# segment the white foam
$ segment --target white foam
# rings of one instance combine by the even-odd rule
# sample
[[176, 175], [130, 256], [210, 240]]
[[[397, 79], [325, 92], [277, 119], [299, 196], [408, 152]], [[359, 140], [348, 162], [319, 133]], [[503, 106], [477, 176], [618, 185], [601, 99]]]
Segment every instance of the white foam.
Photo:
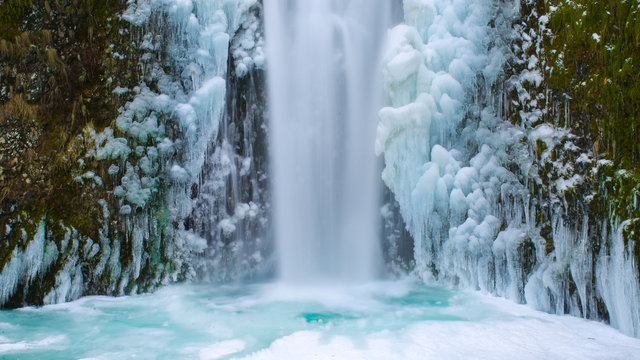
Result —
[[31, 342], [25, 341], [21, 341], [13, 343], [0, 343], [0, 354], [14, 353], [16, 352], [28, 350], [34, 350], [51, 347], [51, 345], [58, 344], [62, 342], [66, 339], [66, 335], [58, 335], [54, 336], [48, 336], [43, 339], [36, 341]]
[[240, 352], [244, 349], [246, 345], [244, 341], [235, 339], [237, 340], [231, 340], [219, 342], [209, 346], [199, 351], [199, 360], [212, 360], [221, 358], [225, 356]]
[[240, 359], [307, 359], [330, 358], [353, 359], [467, 359], [475, 358], [494, 359], [516, 358], [521, 359], [628, 359], [635, 358], [640, 348], [639, 340], [622, 336], [615, 330], [605, 325], [571, 317], [547, 315], [497, 298], [478, 296], [477, 301], [497, 307], [517, 319], [489, 319], [475, 322], [461, 321], [442, 322], [434, 321], [418, 322], [396, 332], [383, 330], [364, 336], [351, 337], [338, 334], [330, 334], [326, 331], [299, 331], [277, 339], [266, 349], [255, 352]]

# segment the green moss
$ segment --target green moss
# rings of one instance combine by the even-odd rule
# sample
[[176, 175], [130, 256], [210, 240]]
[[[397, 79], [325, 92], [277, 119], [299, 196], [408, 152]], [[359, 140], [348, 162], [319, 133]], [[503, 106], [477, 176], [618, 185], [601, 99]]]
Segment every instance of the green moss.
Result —
[[[26, 229], [30, 240], [41, 218], [46, 220], [48, 237], [58, 245], [61, 255], [48, 272], [26, 286], [27, 292], [15, 298], [16, 303], [25, 302], [36, 304], [54, 285], [56, 273], [63, 267], [72, 249], [71, 245], [61, 249], [68, 228], [78, 230], [77, 239], [82, 247], [90, 236], [94, 240], [101, 238], [99, 232], [103, 225], [102, 207], [97, 201], [104, 198], [112, 209], [118, 205], [106, 187], [82, 184], [75, 180], [76, 176], [91, 170], [108, 183], [110, 176], [106, 173], [110, 164], [89, 159], [84, 156], [94, 147], [91, 139], [83, 138], [83, 131], [90, 124], [97, 132], [111, 124], [117, 116], [118, 110], [129, 98], [112, 96], [114, 86], [131, 87], [139, 82], [139, 72], [136, 67], [138, 50], [129, 45], [130, 38], [127, 32], [118, 32], [130, 26], [119, 19], [118, 14], [126, 5], [126, 0], [105, 1], [79, 0], [32, 1], [0, 0], [0, 87], [11, 89], [10, 94], [0, 98], [0, 136], [5, 128], [34, 130], [37, 135], [29, 145], [21, 149], [16, 164], [0, 163], [7, 181], [2, 181], [0, 187], [0, 227], [11, 225], [12, 231], [0, 241], [0, 270], [9, 259], [14, 248], [26, 246], [28, 242], [22, 241], [21, 228]], [[87, 284], [90, 293], [104, 293], [120, 279], [121, 274], [110, 274], [108, 266], [103, 275], [93, 283]], [[130, 241], [123, 241], [120, 250], [123, 267], [127, 266], [131, 256]], [[114, 242], [123, 237], [118, 228], [125, 225], [117, 224], [109, 227], [110, 233], [105, 235]], [[127, 60], [113, 60], [114, 50], [127, 55]], [[98, 261], [97, 257], [82, 262], [82, 266], [93, 267]], [[126, 80], [118, 75], [125, 73], [131, 74]], [[22, 173], [28, 175], [29, 183], [23, 180]], [[161, 255], [162, 251], [154, 247], [156, 255]], [[117, 212], [112, 211], [112, 218], [118, 217]]]
[[545, 142], [540, 139], [537, 139], [536, 142], [536, 152], [538, 159], [539, 160], [544, 151], [547, 150], [547, 146]]
[[[100, 194], [100, 188], [88, 191], [73, 180], [76, 172], [89, 170], [79, 166], [78, 161], [84, 157], [88, 144], [79, 144], [76, 138], [89, 122], [100, 128], [110, 124], [116, 116], [119, 103], [113, 99], [110, 87], [105, 80], [111, 74], [120, 72], [119, 66], [129, 67], [129, 64], [115, 64], [104, 59], [111, 59], [107, 48], [121, 35], [114, 29], [113, 22], [118, 22], [117, 13], [125, 6], [125, 1], [60, 0], [56, 1], [21, 1], [10, 0], [0, 3], [0, 19], [12, 18], [12, 21], [0, 21], [4, 27], [20, 33], [0, 44], [0, 60], [4, 59], [0, 71], [18, 70], [18, 76], [1, 78], [17, 90], [12, 99], [25, 97], [21, 95], [23, 81], [35, 74], [44, 81], [35, 85], [42, 95], [38, 99], [27, 102], [32, 109], [33, 117], [41, 127], [43, 134], [31, 150], [35, 155], [20, 168], [37, 174], [30, 187], [20, 183], [20, 179], [14, 177], [3, 191], [0, 201], [6, 201], [31, 214], [44, 211], [51, 217], [75, 227], [80, 231], [95, 238], [101, 208], [95, 202], [100, 198], [108, 198], [108, 194]], [[0, 104], [0, 122], [21, 113], [9, 104]]]
[[[640, 189], [640, 144], [638, 140], [640, 121], [640, 84], [637, 80], [640, 66], [640, 3], [633, 1], [605, 0], [601, 1], [581, 0], [539, 0], [534, 3], [527, 2], [523, 13], [529, 13], [535, 8], [538, 15], [548, 14], [548, 18], [540, 52], [535, 54], [541, 60], [539, 69], [543, 74], [547, 97], [544, 112], [544, 121], [564, 125], [584, 140], [580, 146], [583, 153], [592, 152], [594, 160], [607, 159], [612, 163], [599, 163], [594, 174], [588, 166], [575, 172], [585, 176], [584, 188], [562, 195], [570, 205], [569, 212], [575, 212], [577, 207], [584, 208], [584, 195], [592, 191], [595, 195], [587, 206], [590, 217], [604, 220], [612, 218], [625, 224], [624, 232], [625, 246], [633, 240], [633, 248], [628, 248], [638, 260], [640, 253], [638, 248], [640, 213], [638, 209]], [[555, 176], [541, 165], [542, 180]], [[534, 16], [535, 20], [528, 26], [537, 31], [537, 20], [540, 16]], [[546, 252], [552, 251], [552, 243], [547, 241]], [[566, 163], [562, 153], [557, 153], [559, 159]], [[541, 143], [536, 145], [539, 154]]]
[[32, 0], [5, 0], [0, 3], [0, 38], [9, 39], [21, 34], [20, 27], [25, 17], [32, 5]]
[[557, 94], [566, 94], [570, 102], [571, 116], [577, 120], [574, 125], [577, 132], [587, 134], [594, 140], [594, 149], [596, 153], [607, 152], [618, 166], [631, 169], [637, 172], [637, 165], [640, 152], [640, 142], [636, 141], [638, 133], [640, 102], [640, 84], [636, 78], [640, 68], [640, 6], [637, 2], [612, 0], [599, 1], [581, 0], [575, 1], [559, 0], [555, 11], [551, 12], [548, 27], [553, 35], [545, 38], [545, 51], [550, 69], [547, 74], [548, 83]]
[[[526, 236], [522, 243], [520, 243], [517, 249], [517, 253], [522, 257], [523, 274], [525, 278], [531, 273], [536, 264], [536, 250], [535, 245], [529, 236]], [[523, 285], [527, 282], [525, 281]]]

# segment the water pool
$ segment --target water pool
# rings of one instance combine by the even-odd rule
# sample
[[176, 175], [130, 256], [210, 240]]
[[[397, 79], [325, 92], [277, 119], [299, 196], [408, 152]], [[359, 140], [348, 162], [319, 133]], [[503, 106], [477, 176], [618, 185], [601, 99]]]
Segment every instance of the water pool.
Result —
[[188, 285], [166, 287], [152, 294], [116, 298], [97, 296], [83, 298], [72, 303], [0, 312], [0, 358], [8, 359], [370, 359], [640, 359], [640, 339], [630, 338], [603, 324], [567, 316], [550, 315], [501, 299], [476, 293], [425, 286], [409, 281], [379, 282], [361, 286], [327, 287], [290, 287], [280, 284], [239, 285], [235, 286]]

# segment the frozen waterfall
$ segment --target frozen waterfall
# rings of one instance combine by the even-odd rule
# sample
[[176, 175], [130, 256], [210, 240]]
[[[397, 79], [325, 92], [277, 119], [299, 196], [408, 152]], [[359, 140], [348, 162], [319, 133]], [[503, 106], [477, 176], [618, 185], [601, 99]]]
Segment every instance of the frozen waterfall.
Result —
[[[516, 76], [510, 73], [519, 61], [510, 48], [521, 35], [525, 40], [531, 35], [521, 34], [519, 1], [449, 0], [404, 0], [404, 23], [390, 30], [390, 42], [383, 61], [385, 87], [391, 98], [391, 106], [381, 108], [375, 150], [386, 158], [382, 178], [398, 201], [401, 214], [414, 240], [414, 274], [427, 282], [436, 282], [493, 293], [547, 312], [607, 320], [628, 335], [638, 336], [640, 292], [636, 265], [620, 232], [621, 225], [614, 219], [600, 220], [570, 213], [568, 204], [549, 205], [532, 187], [543, 183], [536, 161], [536, 140], [553, 150], [556, 139], [568, 135], [568, 130], [542, 122], [541, 114], [522, 113], [511, 119], [506, 114], [510, 106], [519, 102], [508, 93], [522, 85], [518, 82], [542, 81], [542, 75], [531, 68]], [[521, 88], [516, 97], [532, 96]], [[559, 179], [558, 188], [564, 187], [566, 180]], [[546, 225], [543, 213], [549, 215], [550, 224]]]
[[392, 11], [392, 0], [377, 0], [374, 7], [370, 0], [332, 1], [321, 0], [265, 1], [265, 17], [270, 114], [270, 133], [274, 220], [280, 278], [288, 282], [333, 280], [362, 281], [376, 277], [381, 267], [381, 253], [378, 238], [379, 170], [374, 151], [377, 110], [382, 103], [379, 56]]

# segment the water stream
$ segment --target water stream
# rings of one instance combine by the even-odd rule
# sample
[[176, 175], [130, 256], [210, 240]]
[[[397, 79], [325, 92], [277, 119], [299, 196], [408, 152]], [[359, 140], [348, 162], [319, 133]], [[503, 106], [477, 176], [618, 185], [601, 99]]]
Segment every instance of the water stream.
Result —
[[275, 234], [279, 265], [279, 275], [283, 280], [295, 282], [324, 281], [368, 281], [379, 275], [381, 267], [381, 254], [379, 236], [379, 214], [380, 172], [374, 151], [377, 111], [383, 105], [380, 56], [386, 30], [390, 25], [392, 0], [379, 0], [373, 5], [367, 0], [335, 1], [317, 0], [265, 1], [265, 18], [270, 116], [270, 136]]

